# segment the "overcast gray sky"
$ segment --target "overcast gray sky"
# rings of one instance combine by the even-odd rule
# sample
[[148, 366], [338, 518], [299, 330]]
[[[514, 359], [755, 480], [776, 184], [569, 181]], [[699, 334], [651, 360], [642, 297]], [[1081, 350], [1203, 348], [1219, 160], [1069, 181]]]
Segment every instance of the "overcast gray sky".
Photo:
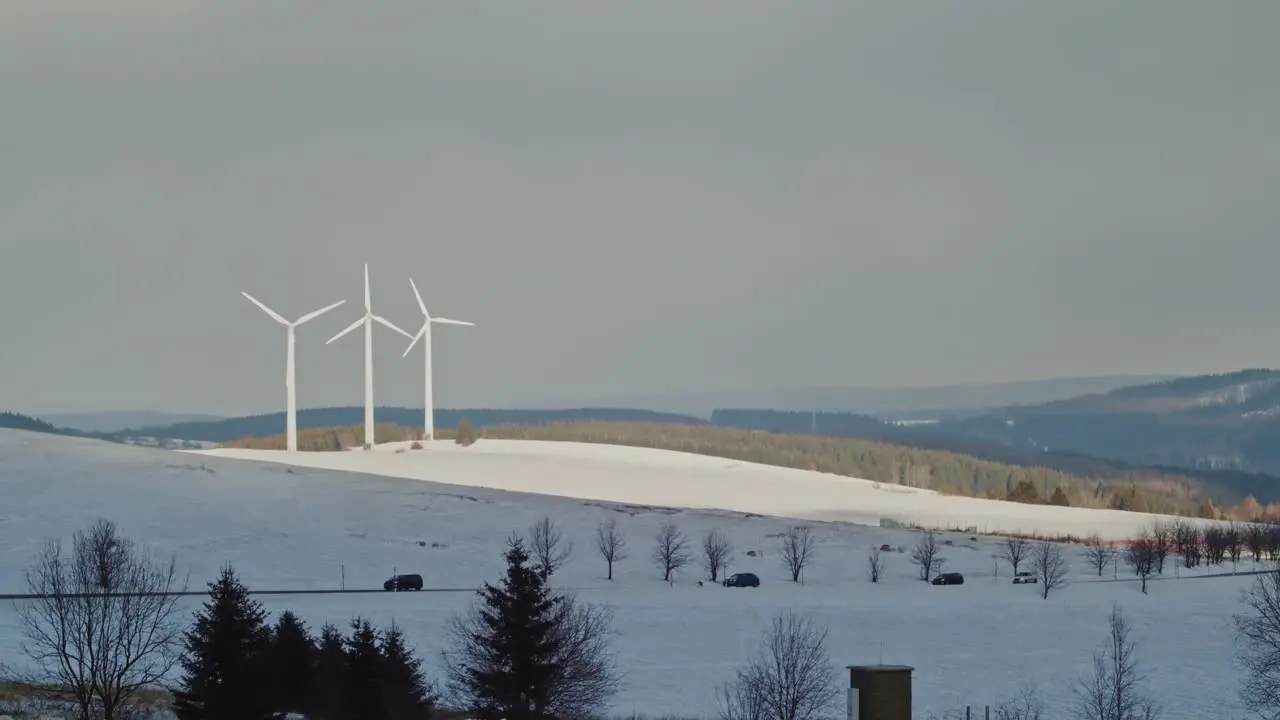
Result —
[[[412, 332], [420, 322], [407, 279], [414, 277], [433, 312], [478, 323], [435, 333], [438, 406], [497, 405], [620, 394], [822, 384], [890, 386], [1132, 372], [1193, 372], [1280, 365], [1280, 200], [1279, 4], [1273, 0], [1085, 2], [733, 1], [479, 3], [185, 0], [0, 0], [0, 407], [39, 412], [128, 409], [229, 413], [276, 411], [282, 407], [285, 331], [238, 295], [244, 289], [290, 317], [343, 298], [349, 304], [298, 331], [299, 404], [360, 404], [362, 351], [358, 333], [326, 348], [324, 341], [360, 314], [362, 262], [370, 263], [374, 309]], [[421, 354], [402, 360], [403, 338], [375, 329], [378, 403], [421, 404]]]

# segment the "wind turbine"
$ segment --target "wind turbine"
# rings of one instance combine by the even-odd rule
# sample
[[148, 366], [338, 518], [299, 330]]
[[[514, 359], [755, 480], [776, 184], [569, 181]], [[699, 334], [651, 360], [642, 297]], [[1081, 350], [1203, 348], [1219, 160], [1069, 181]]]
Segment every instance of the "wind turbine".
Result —
[[286, 413], [287, 437], [287, 451], [297, 452], [297, 441], [295, 363], [295, 328], [343, 304], [345, 300], [340, 301], [302, 316], [295, 321], [290, 322], [280, 315], [247, 293], [242, 291], [242, 295], [262, 310], [270, 317], [287, 328], [287, 356], [286, 369], [287, 409]]
[[407, 337], [412, 337], [405, 331], [399, 328], [381, 316], [372, 313], [367, 262], [364, 266], [364, 302], [365, 312], [363, 316], [326, 342], [330, 344], [350, 332], [363, 325], [365, 330], [365, 411], [364, 424], [365, 448], [371, 450], [374, 446], [374, 410], [372, 348], [372, 322], [377, 322]]
[[419, 307], [424, 317], [424, 322], [402, 357], [406, 357], [417, 343], [419, 339], [423, 340], [425, 348], [425, 388], [424, 411], [424, 440], [432, 440], [434, 433], [434, 422], [432, 360], [431, 323], [464, 326], [474, 326], [474, 323], [431, 316], [426, 307], [414, 281], [410, 277], [410, 283]]

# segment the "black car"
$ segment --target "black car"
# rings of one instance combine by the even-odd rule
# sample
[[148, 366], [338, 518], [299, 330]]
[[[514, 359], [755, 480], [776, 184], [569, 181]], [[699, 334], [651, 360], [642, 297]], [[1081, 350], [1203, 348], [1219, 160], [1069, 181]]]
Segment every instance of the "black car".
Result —
[[934, 578], [931, 582], [932, 585], [960, 585], [964, 584], [964, 578], [962, 574], [957, 572], [952, 572], [948, 573], [943, 573]]
[[423, 579], [421, 575], [417, 574], [400, 574], [392, 577], [383, 584], [384, 591], [419, 590], [423, 590]]
[[759, 577], [751, 573], [738, 573], [725, 578], [723, 582], [723, 587], [759, 587], [760, 583]]

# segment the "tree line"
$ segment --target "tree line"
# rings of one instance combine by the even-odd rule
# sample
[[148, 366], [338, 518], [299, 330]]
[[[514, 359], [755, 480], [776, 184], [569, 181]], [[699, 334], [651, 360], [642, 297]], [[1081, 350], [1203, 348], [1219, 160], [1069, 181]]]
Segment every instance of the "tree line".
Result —
[[[296, 712], [320, 720], [417, 720], [439, 717], [447, 706], [481, 720], [547, 720], [598, 716], [618, 689], [622, 676], [609, 644], [613, 618], [607, 608], [579, 602], [571, 593], [554, 589], [548, 581], [572, 551], [557, 527], [546, 517], [531, 527], [528, 540], [515, 532], [507, 538], [505, 574], [498, 583], [483, 583], [472, 606], [450, 618], [441, 650], [442, 678], [429, 679], [400, 626], [379, 629], [361, 617], [354, 617], [346, 634], [326, 623], [315, 637], [298, 615], [285, 609], [272, 623], [229, 564], [208, 587], [208, 597], [188, 623], [177, 606], [177, 594], [185, 589], [174, 558], [156, 558], [104, 519], [75, 534], [68, 551], [59, 540], [46, 543], [27, 572], [34, 598], [19, 605], [24, 650], [34, 669], [20, 673], [5, 667], [7, 676], [75, 707], [80, 720], [127, 718], [138, 696], [149, 688], [168, 687], [179, 720], [265, 720]], [[827, 651], [827, 631], [802, 614], [775, 614], [755, 653], [715, 691], [722, 720], [799, 720], [823, 716], [839, 701], [839, 674]], [[1107, 637], [1089, 672], [1075, 684], [1074, 717], [1151, 720], [1161, 713], [1144, 689], [1133, 637], [1125, 615], [1115, 606], [1109, 619]], [[1243, 611], [1234, 616], [1245, 680], [1241, 694], [1248, 708], [1271, 718], [1280, 710], [1280, 565], [1273, 565], [1245, 595]], [[1178, 554], [1183, 562], [1220, 562], [1249, 553], [1272, 562], [1275, 528], [1202, 528], [1177, 522], [1152, 525], [1122, 551], [1137, 573], [1159, 572], [1168, 557]], [[1066, 573], [1057, 544], [1008, 537], [1000, 554], [1018, 572], [1024, 565], [1040, 578], [1045, 599]], [[935, 531], [922, 531], [911, 554], [925, 581], [946, 563]], [[1029, 720], [1043, 716], [1043, 704], [1029, 691], [996, 706], [998, 719]], [[655, 535], [654, 560], [666, 566], [672, 555], [687, 556], [668, 523]], [[810, 535], [800, 528], [780, 536], [784, 552], [802, 569]], [[703, 556], [714, 574], [730, 549], [717, 530], [703, 538]], [[625, 542], [610, 534], [615, 524], [598, 525], [597, 549], [617, 560]], [[172, 669], [182, 670], [176, 685], [167, 684]], [[1107, 546], [1091, 541], [1089, 553]]]

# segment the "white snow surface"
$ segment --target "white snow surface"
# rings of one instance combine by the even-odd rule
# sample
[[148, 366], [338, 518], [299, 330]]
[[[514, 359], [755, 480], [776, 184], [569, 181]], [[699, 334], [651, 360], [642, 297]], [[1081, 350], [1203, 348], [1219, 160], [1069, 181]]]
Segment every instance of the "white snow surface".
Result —
[[[842, 523], [814, 523], [818, 551], [801, 584], [791, 582], [779, 558], [777, 534], [796, 521], [743, 512], [829, 518], [828, 513], [880, 517], [890, 509], [945, 518], [948, 498], [924, 492], [887, 492], [862, 481], [659, 451], [570, 444], [482, 441], [467, 449], [439, 442], [420, 452], [301, 453], [289, 462], [337, 465], [348, 472], [285, 465], [284, 453], [221, 451], [200, 455], [14, 431], [0, 431], [0, 593], [24, 591], [23, 572], [44, 540], [68, 535], [103, 516], [159, 554], [174, 553], [197, 591], [229, 560], [251, 588], [337, 589], [343, 565], [348, 589], [376, 587], [394, 571], [423, 573], [428, 588], [471, 588], [500, 576], [505, 538], [547, 514], [560, 523], [575, 552], [553, 581], [588, 602], [608, 605], [614, 613], [614, 647], [624, 682], [610, 709], [617, 714], [715, 716], [715, 690], [755, 649], [771, 615], [788, 609], [807, 614], [826, 627], [833, 664], [906, 664], [914, 667], [914, 717], [947, 716], [998, 702], [1033, 683], [1055, 718], [1069, 718], [1073, 686], [1090, 671], [1092, 654], [1104, 645], [1112, 603], [1118, 603], [1131, 620], [1148, 691], [1171, 720], [1243, 718], [1230, 622], [1252, 577], [1203, 577], [1205, 570], [1167, 572], [1144, 596], [1122, 566], [1099, 579], [1078, 548], [1068, 547], [1072, 582], [1043, 600], [1036, 585], [1011, 585], [1009, 565], [994, 560], [998, 540], [944, 532], [946, 569], [965, 573], [966, 585], [938, 588], [919, 581], [908, 559], [914, 532]], [[383, 625], [397, 621], [438, 679], [443, 628], [449, 616], [474, 602], [471, 592], [260, 596], [269, 612], [291, 608], [316, 628], [328, 621], [344, 626], [357, 614]], [[755, 572], [763, 579], [760, 589], [728, 589], [696, 581], [705, 576], [696, 560], [668, 586], [650, 558], [653, 533], [665, 521], [674, 521], [693, 543], [714, 526], [728, 535], [736, 546], [732, 572]], [[593, 542], [596, 523], [614, 517], [628, 538], [627, 555], [608, 582]], [[0, 600], [0, 659], [21, 662], [20, 636], [12, 603]], [[885, 553], [887, 568], [879, 584], [866, 579], [868, 549], [886, 543], [909, 551]], [[736, 511], [657, 508], [682, 496], [691, 505], [733, 504]], [[1004, 517], [987, 507], [988, 515], [966, 516], [948, 524], [975, 524]], [[1122, 524], [1103, 512], [1098, 530]], [[590, 495], [588, 500], [551, 497], [553, 493]]]
[[412, 443], [387, 443], [372, 451], [288, 453], [284, 451], [223, 448], [190, 451], [196, 454], [280, 463], [298, 467], [338, 470], [599, 501], [669, 507], [711, 509], [813, 520], [879, 525], [881, 517], [925, 527], [974, 531], [986, 534], [1007, 533], [1059, 537], [1097, 533], [1110, 540], [1130, 539], [1154, 520], [1151, 514], [1111, 510], [1036, 505], [945, 495], [932, 491], [820, 472], [772, 466], [690, 453], [606, 444], [485, 439], [465, 448], [451, 441], [432, 441], [422, 450], [407, 450]]

